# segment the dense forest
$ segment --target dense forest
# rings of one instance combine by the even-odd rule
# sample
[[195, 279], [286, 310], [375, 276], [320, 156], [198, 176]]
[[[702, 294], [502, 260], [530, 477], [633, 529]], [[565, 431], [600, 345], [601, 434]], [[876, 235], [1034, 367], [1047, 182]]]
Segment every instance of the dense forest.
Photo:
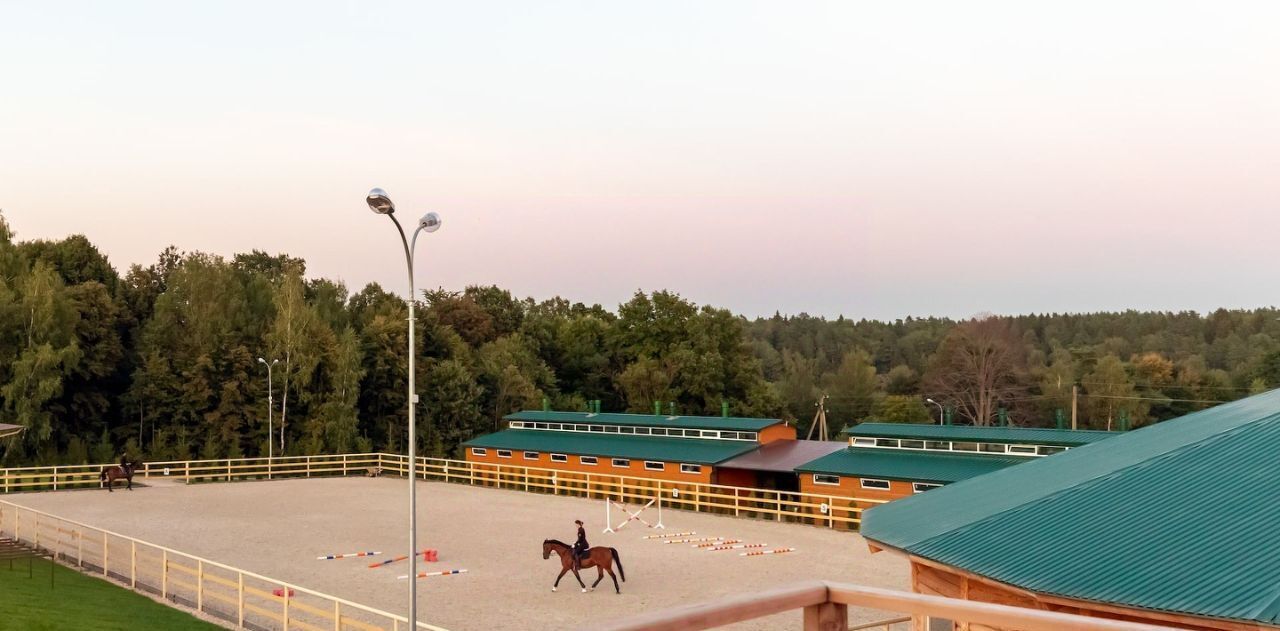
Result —
[[[723, 402], [738, 416], [781, 416], [795, 421], [804, 435], [822, 399], [835, 436], [843, 426], [861, 421], [934, 422], [944, 409], [954, 423], [1050, 426], [1070, 410], [1073, 386], [1079, 387], [1079, 424], [1091, 428], [1137, 427], [1280, 385], [1280, 313], [1273, 308], [1208, 314], [1148, 312], [977, 317], [963, 321], [924, 317], [887, 322], [776, 315], [754, 321], [662, 291], [639, 293], [615, 310], [554, 298], [537, 301], [492, 286], [426, 290], [418, 298], [419, 437], [426, 455], [454, 455], [464, 439], [499, 428], [503, 414], [546, 404], [561, 410], [585, 410], [593, 399], [604, 409], [652, 413], [655, 402], [678, 414], [719, 414]], [[133, 265], [122, 274], [82, 235], [58, 241], [19, 241], [0, 215], [0, 422], [26, 426], [27, 432], [0, 442], [0, 465], [105, 462], [124, 450], [148, 460], [253, 456], [267, 453], [268, 379], [264, 360], [273, 361], [275, 454], [402, 450], [406, 434], [407, 304], [374, 283], [355, 292], [324, 278], [308, 278], [303, 259], [254, 251], [229, 258], [169, 247], [150, 266]]]

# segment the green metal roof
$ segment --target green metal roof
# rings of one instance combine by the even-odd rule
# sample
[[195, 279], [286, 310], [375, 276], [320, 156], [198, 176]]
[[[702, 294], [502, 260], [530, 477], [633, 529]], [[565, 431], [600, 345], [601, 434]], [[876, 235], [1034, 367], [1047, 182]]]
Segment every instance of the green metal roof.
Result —
[[854, 436], [885, 438], [901, 438], [925, 440], [947, 440], [994, 443], [1051, 445], [1072, 447], [1091, 443], [1116, 436], [1118, 432], [1079, 430], [1064, 430], [1040, 428], [1003, 427], [955, 425], [934, 425], [887, 423], [864, 423], [844, 429], [845, 433]]
[[874, 478], [927, 482], [950, 483], [998, 470], [1009, 466], [1027, 462], [1028, 458], [990, 455], [974, 455], [879, 449], [847, 448], [796, 467], [796, 471]]
[[757, 431], [784, 422], [779, 419], [702, 416], [677, 416], [613, 413], [566, 412], [550, 411], [522, 411], [505, 416], [504, 420], [526, 421], [586, 423], [608, 425], [622, 425], [656, 427], [672, 427], [737, 431]]
[[1069, 598], [1199, 616], [1280, 625], [1280, 449], [1280, 389], [1199, 412], [1055, 455], [873, 508], [865, 514], [862, 532], [870, 540], [1028, 590]]
[[705, 464], [715, 464], [758, 448], [758, 443], [743, 441], [647, 437], [643, 436], [533, 430], [513, 430], [509, 429], [475, 438], [462, 444], [468, 447], [480, 447], [496, 449], [525, 450], [568, 454]]

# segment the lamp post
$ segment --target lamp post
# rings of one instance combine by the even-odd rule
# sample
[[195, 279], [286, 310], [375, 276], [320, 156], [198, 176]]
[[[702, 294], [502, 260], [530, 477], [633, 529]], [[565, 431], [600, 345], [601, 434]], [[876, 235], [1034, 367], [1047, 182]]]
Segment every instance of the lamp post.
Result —
[[930, 398], [926, 398], [926, 402], [927, 402], [936, 406], [939, 408], [939, 425], [944, 425], [944, 408], [942, 405]]
[[415, 320], [414, 313], [415, 293], [413, 264], [417, 238], [421, 232], [434, 232], [441, 227], [441, 218], [434, 212], [429, 212], [421, 217], [411, 239], [407, 240], [403, 229], [394, 215], [395, 206], [383, 188], [373, 188], [367, 195], [366, 202], [372, 211], [389, 217], [399, 233], [404, 249], [409, 281], [408, 310], [408, 413], [409, 548], [408, 553], [410, 562], [408, 619], [411, 629], [417, 629], [417, 604], [416, 600], [417, 552], [416, 539], [417, 524], [416, 505], [416, 445], [415, 410], [418, 399], [415, 387]]
[[278, 363], [278, 359], [273, 359], [269, 364], [264, 357], [259, 357], [258, 362], [266, 366], [268, 371], [268, 396], [269, 400], [268, 407], [269, 416], [268, 421], [268, 441], [269, 453], [267, 466], [268, 470], [268, 480], [272, 479], [273, 445], [272, 435], [273, 427], [273, 399], [272, 376], [272, 367]]

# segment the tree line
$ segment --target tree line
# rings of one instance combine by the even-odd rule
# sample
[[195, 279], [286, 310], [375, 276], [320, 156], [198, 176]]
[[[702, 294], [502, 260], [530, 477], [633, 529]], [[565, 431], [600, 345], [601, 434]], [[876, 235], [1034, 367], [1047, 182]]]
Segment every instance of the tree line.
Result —
[[[416, 296], [420, 447], [427, 455], [454, 456], [463, 440], [501, 428], [501, 416], [520, 409], [586, 410], [593, 400], [606, 410], [652, 413], [657, 402], [665, 413], [718, 415], [725, 404], [735, 416], [786, 417], [804, 433], [824, 395], [833, 432], [858, 421], [934, 422], [941, 412], [957, 423], [1053, 426], [1058, 410], [1070, 410], [1072, 386], [1079, 387], [1080, 425], [1091, 428], [1137, 427], [1280, 385], [1280, 313], [1273, 309], [1195, 313], [1139, 312], [874, 321], [779, 315], [752, 320], [663, 291], [637, 294], [614, 310], [565, 300], [518, 298], [498, 287], [473, 286], [460, 291], [427, 290]], [[268, 379], [262, 360], [272, 363], [273, 453], [293, 455], [377, 450], [402, 451], [407, 434], [407, 304], [374, 283], [353, 294], [339, 282], [307, 276], [304, 259], [255, 251], [225, 257], [169, 247], [151, 265], [131, 265], [122, 276], [86, 237], [19, 241], [0, 215], [0, 421], [28, 428], [0, 445], [0, 463], [7, 465], [114, 461], [122, 451], [151, 460], [256, 456], [268, 453]]]

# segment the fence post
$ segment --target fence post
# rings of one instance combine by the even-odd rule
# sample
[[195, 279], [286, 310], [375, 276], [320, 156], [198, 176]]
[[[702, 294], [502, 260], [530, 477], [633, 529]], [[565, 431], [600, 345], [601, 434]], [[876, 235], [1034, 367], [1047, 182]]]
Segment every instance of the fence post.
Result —
[[168, 561], [167, 558], [167, 550], [162, 550], [162, 565], [161, 588], [161, 594], [162, 600], [167, 598]]
[[238, 603], [237, 614], [237, 623], [239, 628], [244, 628], [244, 577], [243, 572], [237, 572], [238, 579], [237, 598]]
[[203, 578], [204, 574], [203, 569], [203, 560], [198, 561], [197, 581], [197, 611], [202, 611], [203, 607]]
[[777, 518], [777, 521], [782, 522], [782, 512], [783, 508], [782, 501], [782, 492], [778, 490], [777, 495], [777, 502], [776, 506], [777, 510], [776, 514]]
[[130, 582], [131, 588], [136, 589], [136, 541], [131, 541], [130, 578]]
[[184, 461], [184, 484], [190, 484], [190, 461]]
[[334, 627], [335, 631], [341, 631], [341, 618], [340, 601], [336, 600], [334, 602], [334, 617], [335, 623]]
[[227, 461], [227, 481], [230, 482], [232, 477], [232, 466], [231, 461], [229, 458]]
[[36, 512], [34, 522], [34, 529], [33, 546], [38, 553], [39, 547], [40, 530], [39, 523], [39, 513]]
[[311, 477], [311, 456], [307, 455], [305, 458], [306, 476], [307, 478]]
[[53, 490], [58, 490], [58, 467], [54, 465], [53, 470]]
[[847, 605], [829, 602], [819, 604], [807, 606], [803, 612], [803, 630], [808, 631], [833, 631], [848, 629], [848, 616]]
[[109, 577], [109, 556], [108, 535], [104, 530], [103, 535], [103, 573], [104, 577]]
[[283, 612], [282, 621], [283, 631], [288, 631], [289, 627], [289, 587], [282, 585], [282, 602]]
[[83, 532], [76, 530], [77, 542], [77, 566], [83, 569]]
[[347, 454], [343, 454], [342, 459], [342, 473], [345, 477], [348, 473]]

